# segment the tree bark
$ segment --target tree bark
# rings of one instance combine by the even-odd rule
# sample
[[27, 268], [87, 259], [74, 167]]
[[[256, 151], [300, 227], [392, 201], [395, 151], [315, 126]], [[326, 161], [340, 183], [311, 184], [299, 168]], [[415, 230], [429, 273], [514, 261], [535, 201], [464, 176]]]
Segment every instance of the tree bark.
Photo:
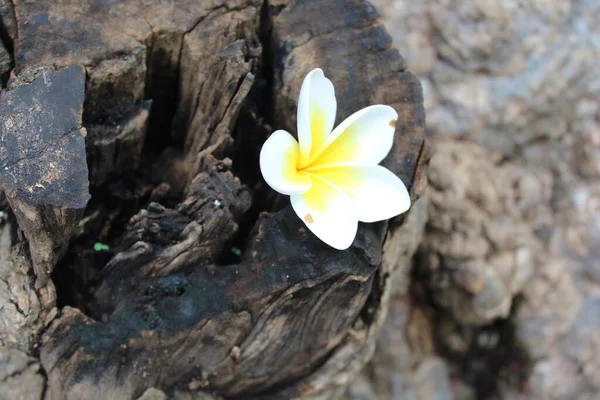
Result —
[[[304, 75], [315, 67], [323, 67], [337, 89], [338, 122], [360, 108], [373, 104], [389, 104], [399, 112], [394, 148], [384, 163], [402, 178], [416, 201], [426, 185], [423, 169], [427, 161], [421, 88], [379, 23], [376, 9], [364, 0], [239, 1], [113, 2], [82, 0], [68, 2], [4, 0], [3, 9], [13, 9], [15, 18], [4, 23], [15, 44], [15, 77], [0, 105], [3, 123], [0, 147], [2, 183], [14, 217], [7, 226], [18, 226], [10, 237], [12, 259], [21, 250], [25, 256], [24, 268], [35, 271], [36, 287], [30, 274], [19, 289], [0, 279], [0, 307], [12, 303], [13, 290], [41, 299], [35, 319], [24, 325], [31, 339], [26, 344], [10, 330], [0, 332], [1, 343], [36, 356], [35, 343], [46, 378], [44, 399], [111, 398], [200, 398], [202, 392], [230, 398], [335, 398], [369, 359], [387, 308], [389, 271], [406, 261], [413, 225], [404, 225], [406, 214], [387, 223], [363, 224], [351, 249], [339, 252], [325, 245], [304, 228], [287, 203], [263, 185], [258, 168], [258, 152], [273, 127], [294, 130], [298, 94]], [[16, 107], [28, 111], [26, 122], [5, 128]], [[60, 168], [55, 181], [44, 181], [48, 168]], [[61, 311], [56, 313], [53, 282], [57, 284]], [[110, 250], [92, 251], [95, 242], [109, 243]], [[72, 95], [67, 102], [58, 95], [63, 92]]]

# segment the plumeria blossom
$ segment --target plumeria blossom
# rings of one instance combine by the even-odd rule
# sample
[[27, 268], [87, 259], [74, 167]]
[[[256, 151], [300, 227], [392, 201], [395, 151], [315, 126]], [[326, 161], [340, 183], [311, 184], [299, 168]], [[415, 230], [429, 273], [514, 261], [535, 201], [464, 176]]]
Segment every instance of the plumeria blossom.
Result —
[[352, 243], [356, 235], [358, 222], [373, 222], [388, 219], [407, 211], [410, 206], [410, 199], [406, 187], [396, 175], [379, 164], [391, 150], [398, 115], [393, 108], [385, 105], [373, 105], [354, 113], [333, 130], [337, 106], [333, 83], [324, 76], [322, 69], [315, 69], [305, 77], [299, 96], [297, 116], [298, 141], [289, 133], [283, 130], [276, 130], [263, 145], [260, 155], [260, 168], [265, 181], [275, 190], [290, 197], [293, 209], [315, 235], [330, 246], [340, 250], [347, 249]]

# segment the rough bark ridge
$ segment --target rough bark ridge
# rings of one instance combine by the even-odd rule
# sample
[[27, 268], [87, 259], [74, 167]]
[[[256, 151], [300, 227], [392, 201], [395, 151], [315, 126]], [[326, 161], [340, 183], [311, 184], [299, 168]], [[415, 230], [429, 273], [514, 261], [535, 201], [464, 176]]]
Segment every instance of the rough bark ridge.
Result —
[[[79, 0], [65, 4], [48, 1], [3, 2], [3, 10], [13, 9], [5, 25], [15, 44], [16, 78], [32, 77], [6, 94], [35, 109], [40, 92], [58, 90], [47, 82], [67, 76], [73, 77], [59, 86], [71, 93], [86, 93], [59, 107], [74, 120], [75, 135], [60, 127], [60, 138], [78, 140], [60, 154], [60, 165], [83, 161], [82, 167], [73, 171], [79, 202], [73, 206], [64, 196], [52, 202], [34, 195], [37, 219], [45, 217], [49, 205], [74, 213], [52, 211], [56, 217], [43, 225], [28, 223], [27, 204], [17, 202], [28, 173], [50, 167], [54, 160], [39, 160], [35, 167], [10, 176], [1, 171], [10, 204], [25, 238], [13, 235], [12, 258], [19, 247], [34, 264], [39, 285], [63, 255], [70, 238], [71, 248], [53, 276], [72, 297], [57, 319], [52, 316], [27, 327], [33, 340], [39, 339], [40, 328], [53, 321], [41, 340], [40, 359], [47, 378], [44, 396], [49, 399], [108, 398], [155, 398], [201, 396], [201, 390], [230, 398], [335, 398], [370, 357], [380, 327], [385, 317], [389, 291], [388, 276], [400, 255], [410, 259], [412, 234], [402, 218], [391, 222], [362, 226], [350, 250], [338, 253], [316, 239], [288, 207], [272, 215], [272, 197], [259, 180], [257, 154], [273, 124], [292, 131], [301, 81], [308, 71], [320, 65], [336, 85], [339, 121], [363, 106], [376, 103], [391, 104], [399, 113], [395, 146], [385, 163], [405, 181], [416, 201], [425, 187], [423, 169], [428, 157], [424, 142], [424, 118], [420, 86], [379, 24], [376, 10], [367, 2], [355, 0], [279, 1], [269, 4], [254, 0], [163, 3]], [[16, 157], [10, 147], [25, 127], [19, 126], [2, 137], [0, 154]], [[50, 105], [40, 104], [38, 127], [48, 124]], [[62, 273], [72, 273], [77, 287], [64, 286]], [[87, 167], [93, 196], [83, 214], [87, 195]], [[109, 243], [109, 251], [91, 251], [94, 242]], [[40, 251], [48, 233], [53, 244], [47, 253]], [[0, 336], [9, 346], [18, 346], [15, 338]], [[0, 301], [8, 302], [8, 286], [0, 295]], [[87, 162], [82, 142], [86, 128]], [[55, 299], [43, 308], [51, 311]], [[52, 258], [38, 261], [36, 254]], [[31, 290], [31, 280], [22, 290]]]

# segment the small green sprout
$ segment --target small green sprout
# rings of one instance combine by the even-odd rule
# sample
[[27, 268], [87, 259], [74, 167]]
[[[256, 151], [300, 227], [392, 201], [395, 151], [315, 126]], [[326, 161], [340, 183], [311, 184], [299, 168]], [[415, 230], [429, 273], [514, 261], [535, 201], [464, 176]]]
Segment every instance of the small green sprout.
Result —
[[110, 246], [106, 244], [100, 242], [96, 242], [93, 247], [94, 251], [99, 252], [104, 251], [108, 251], [110, 250]]

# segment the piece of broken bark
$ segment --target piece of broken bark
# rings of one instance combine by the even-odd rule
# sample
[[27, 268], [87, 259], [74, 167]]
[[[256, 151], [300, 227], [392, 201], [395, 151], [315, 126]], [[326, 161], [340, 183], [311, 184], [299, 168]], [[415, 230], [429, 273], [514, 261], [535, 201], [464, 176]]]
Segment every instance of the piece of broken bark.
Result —
[[39, 288], [45, 285], [56, 262], [65, 250], [71, 235], [83, 212], [89, 198], [87, 165], [85, 154], [85, 130], [81, 124], [84, 94], [84, 69], [74, 66], [57, 71], [46, 69], [31, 70], [11, 82], [9, 89], [3, 96], [0, 108], [0, 174], [7, 199], [29, 243], [29, 248]]
[[[404, 180], [416, 200], [424, 188], [424, 119], [420, 86], [377, 21], [377, 12], [368, 2], [347, 0], [278, 2], [274, 7], [255, 1], [180, 2], [168, 6], [157, 0], [143, 6], [128, 1], [109, 4], [81, 0], [72, 4], [16, 3], [18, 34], [15, 38], [17, 70], [23, 75], [38, 65], [66, 66], [71, 63], [84, 65], [89, 77], [82, 121], [95, 135], [89, 139], [90, 174], [95, 192], [111, 186], [116, 175], [150, 173], [156, 189], [133, 195], [138, 202], [135, 212], [114, 217], [101, 207], [92, 204], [78, 229], [78, 239], [96, 234], [111, 240], [110, 259], [99, 274], [99, 284], [89, 289], [94, 300], [77, 309], [67, 306], [45, 334], [40, 355], [47, 377], [46, 398], [140, 398], [153, 386], [170, 396], [180, 392], [210, 391], [226, 397], [263, 398], [317, 397], [334, 399], [369, 358], [387, 309], [389, 269], [401, 245], [410, 232], [400, 233], [404, 215], [391, 222], [362, 226], [352, 249], [340, 253], [318, 241], [288, 207], [273, 215], [267, 203], [261, 203], [261, 182], [254, 178], [241, 183], [234, 172], [245, 169], [258, 172], [258, 163], [241, 164], [241, 142], [255, 155], [272, 121], [282, 128], [293, 126], [300, 84], [306, 72], [316, 66], [323, 67], [336, 86], [339, 120], [372, 103], [391, 104], [399, 112], [394, 150], [385, 163]], [[144, 118], [124, 129], [146, 100], [153, 100], [140, 164], [135, 160], [140, 148], [132, 145], [143, 137]], [[103, 218], [114, 227], [117, 219], [129, 220], [121, 230], [94, 227]], [[118, 159], [115, 149], [126, 149], [132, 160]], [[387, 232], [385, 267], [379, 270]], [[34, 34], [47, 36], [47, 41], [32, 40]], [[324, 10], [336, 18], [324, 20]]]

